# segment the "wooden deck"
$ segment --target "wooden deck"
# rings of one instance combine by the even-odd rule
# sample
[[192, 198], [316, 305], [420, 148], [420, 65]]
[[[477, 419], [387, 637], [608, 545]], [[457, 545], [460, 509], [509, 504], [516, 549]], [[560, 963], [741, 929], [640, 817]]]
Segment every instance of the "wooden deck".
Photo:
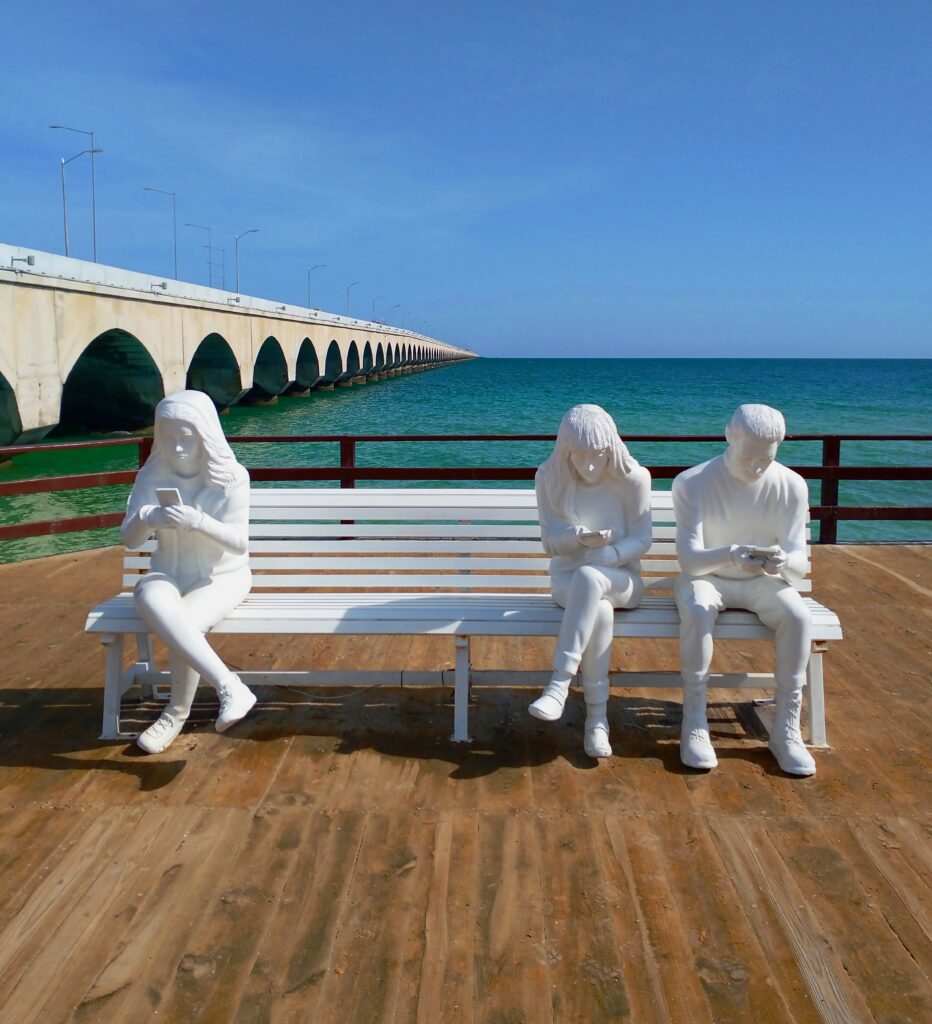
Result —
[[[817, 752], [818, 776], [796, 781], [781, 774], [765, 748], [755, 707], [716, 699], [711, 717], [721, 766], [710, 775], [683, 769], [678, 763], [679, 692], [614, 690], [610, 713], [616, 756], [597, 766], [581, 753], [581, 698], [557, 727], [529, 718], [527, 689], [481, 689], [471, 717], [474, 745], [452, 745], [450, 696], [439, 689], [263, 690], [257, 712], [225, 737], [214, 734], [208, 693], [182, 737], [164, 754], [146, 758], [131, 746], [98, 742], [103, 650], [81, 631], [87, 607], [114, 592], [121, 558], [116, 549], [0, 567], [0, 612], [5, 625], [0, 688], [0, 1022], [239, 1022], [485, 1024], [637, 1022], [924, 1022], [932, 1021], [932, 859], [929, 780], [932, 547], [840, 547], [815, 550], [816, 594], [841, 616], [846, 638], [825, 659], [830, 751]], [[451, 640], [222, 638], [216, 644], [230, 663], [242, 667], [451, 667]], [[534, 640], [476, 642], [476, 668], [547, 668], [550, 643]], [[676, 667], [675, 643], [616, 642], [616, 661], [648, 668]], [[716, 661], [721, 670], [766, 669], [773, 650], [764, 643], [730, 644]], [[155, 704], [139, 708], [140, 722], [157, 714]]]

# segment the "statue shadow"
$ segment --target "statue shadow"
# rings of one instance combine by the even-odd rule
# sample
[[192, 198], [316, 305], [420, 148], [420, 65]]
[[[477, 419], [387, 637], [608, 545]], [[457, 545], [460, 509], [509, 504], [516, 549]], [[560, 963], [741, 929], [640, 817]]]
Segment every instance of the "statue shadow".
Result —
[[[1, 689], [2, 726], [0, 730], [0, 768], [25, 769], [81, 773], [93, 771], [113, 772], [135, 777], [141, 792], [151, 792], [164, 788], [176, 779], [186, 764], [185, 759], [151, 760], [129, 740], [99, 740], [102, 690], [94, 688], [39, 688]], [[114, 745], [125, 747], [117, 758], [112, 756]]]

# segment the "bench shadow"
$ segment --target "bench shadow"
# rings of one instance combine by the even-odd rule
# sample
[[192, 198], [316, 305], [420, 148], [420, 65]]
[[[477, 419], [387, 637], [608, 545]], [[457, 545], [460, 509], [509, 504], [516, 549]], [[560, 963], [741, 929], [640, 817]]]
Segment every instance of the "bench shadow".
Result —
[[[0, 730], [0, 768], [27, 768], [60, 772], [106, 771], [132, 776], [138, 781], [140, 792], [152, 792], [171, 784], [187, 763], [184, 759], [151, 760], [132, 743], [123, 739], [112, 741], [99, 739], [102, 691], [96, 688], [41, 688], [32, 689], [0, 689], [0, 706], [3, 724]], [[113, 752], [121, 753], [124, 757], [114, 758]], [[102, 749], [111, 756], [99, 756]]]

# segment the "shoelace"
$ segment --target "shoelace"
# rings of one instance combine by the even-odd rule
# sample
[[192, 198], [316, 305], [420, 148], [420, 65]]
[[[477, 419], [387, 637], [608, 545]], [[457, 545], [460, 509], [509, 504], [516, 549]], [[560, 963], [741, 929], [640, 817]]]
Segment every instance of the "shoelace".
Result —
[[167, 712], [163, 712], [158, 719], [147, 731], [155, 733], [160, 733], [171, 730], [174, 726], [174, 721]]

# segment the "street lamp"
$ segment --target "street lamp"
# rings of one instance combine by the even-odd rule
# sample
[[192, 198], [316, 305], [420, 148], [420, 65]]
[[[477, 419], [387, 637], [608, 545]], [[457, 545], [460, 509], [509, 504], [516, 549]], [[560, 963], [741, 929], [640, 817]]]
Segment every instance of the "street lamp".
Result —
[[347, 316], [350, 317], [351, 315], [350, 302], [350, 289], [360, 282], [359, 281], [353, 282], [347, 286], [346, 292], [347, 296]]
[[400, 304], [394, 304], [389, 310], [386, 315], [386, 323], [389, 320], [392, 313], [395, 309], [400, 308]]
[[376, 296], [372, 301], [372, 320], [375, 321], [375, 305], [378, 300], [384, 298], [384, 296]]
[[251, 233], [258, 233], [259, 229], [248, 229], [248, 230], [240, 234], [234, 236], [235, 240], [235, 264], [236, 292], [240, 293], [239, 276], [238, 245], [239, 239]]
[[307, 269], [308, 283], [308, 309], [312, 309], [311, 302], [311, 274], [314, 270], [326, 267], [328, 265], [320, 264]]
[[88, 131], [57, 124], [48, 126], [52, 129], [68, 130], [77, 133], [89, 136], [91, 141], [89, 150], [82, 151], [91, 154], [92, 186], [92, 225], [93, 247], [93, 262], [97, 262], [96, 208], [96, 177], [94, 156], [104, 150], [94, 148], [94, 131]]
[[186, 222], [185, 226], [205, 230], [208, 235], [208, 279], [209, 287], [213, 287], [213, 275], [212, 252], [213, 252], [211, 240], [211, 227], [203, 225]]
[[173, 233], [174, 265], [174, 279], [179, 280], [178, 270], [177, 235], [176, 212], [176, 193], [152, 187], [143, 187], [143, 190], [159, 193], [170, 197], [172, 205]]
[[[101, 150], [90, 149], [84, 150], [69, 159], [61, 158], [61, 173], [64, 227], [64, 236], [65, 254], [67, 258], [70, 254], [69, 249], [69, 238], [67, 208], [66, 189], [65, 166], [82, 155], [91, 154], [92, 158], [95, 153], [103, 151]], [[96, 261], [96, 250], [95, 252], [95, 263]]]

